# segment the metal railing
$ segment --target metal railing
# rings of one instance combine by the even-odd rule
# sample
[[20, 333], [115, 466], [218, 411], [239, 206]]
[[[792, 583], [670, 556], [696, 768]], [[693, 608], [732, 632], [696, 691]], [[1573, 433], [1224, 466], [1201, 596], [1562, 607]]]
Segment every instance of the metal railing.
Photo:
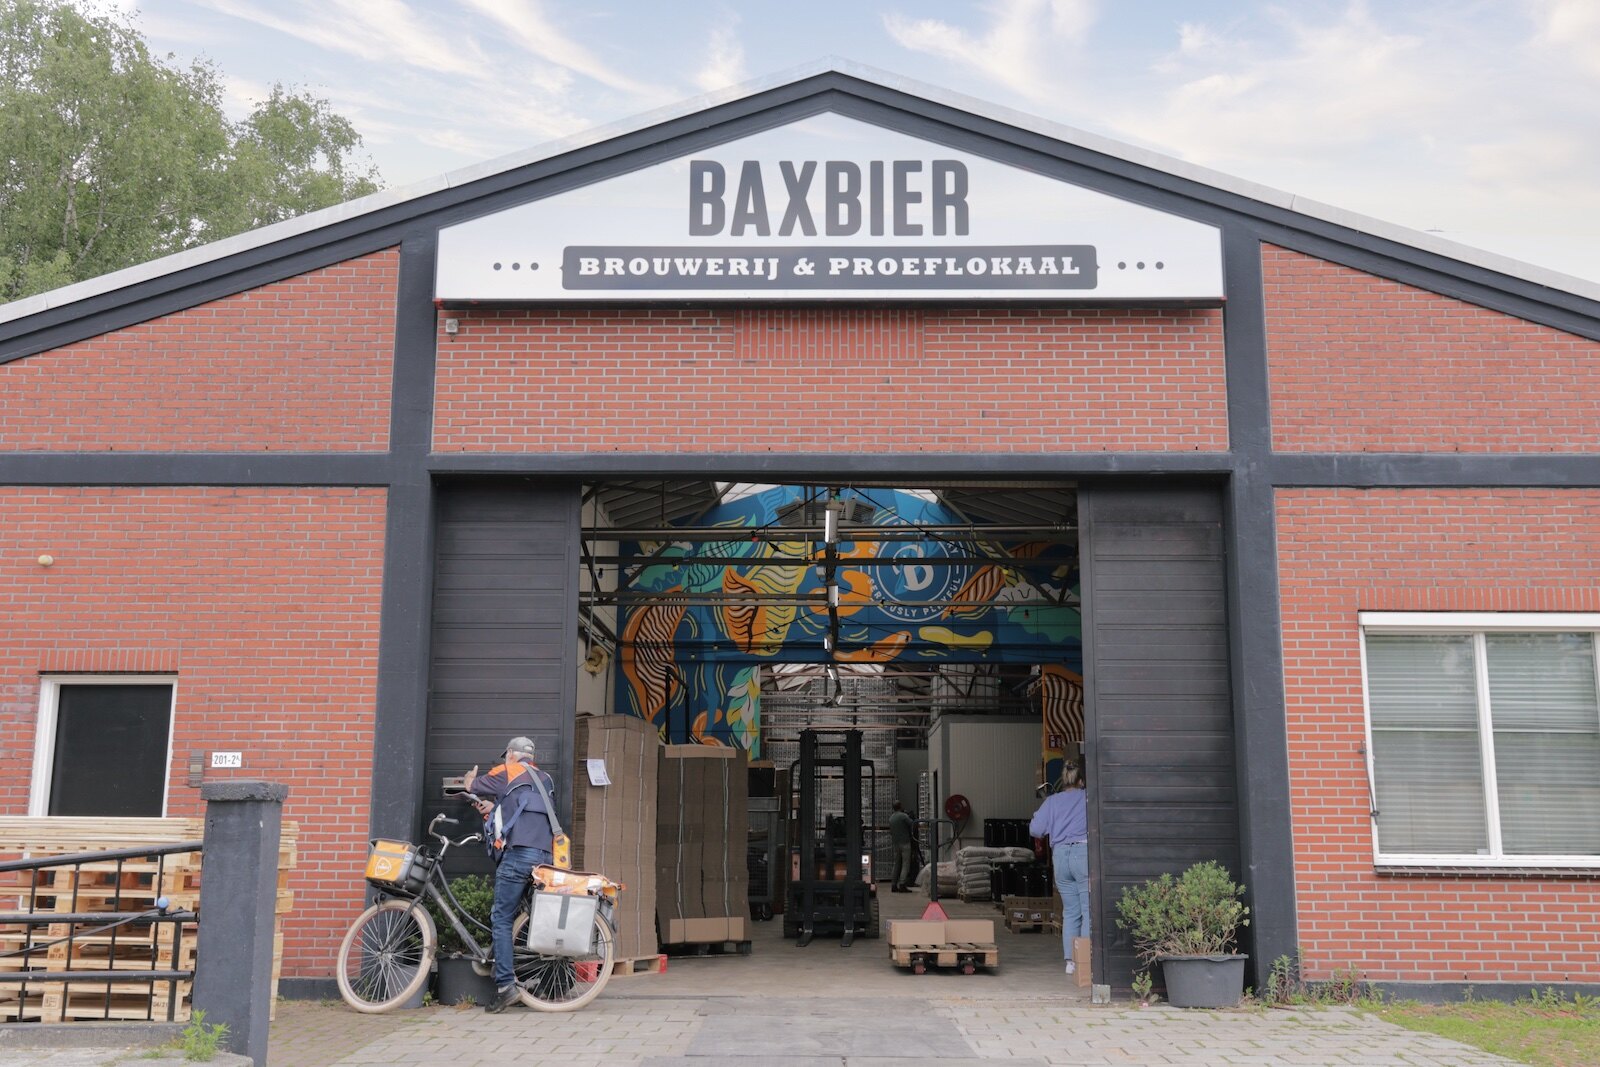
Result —
[[[0, 1021], [65, 1021], [81, 1019], [177, 1021], [181, 984], [193, 980], [193, 936], [199, 921], [194, 911], [171, 907], [166, 894], [170, 885], [169, 857], [200, 854], [203, 843], [193, 841], [0, 862], [0, 875], [26, 875], [0, 888], [0, 899], [18, 898], [19, 911], [0, 911]], [[193, 864], [170, 866], [193, 870]]]

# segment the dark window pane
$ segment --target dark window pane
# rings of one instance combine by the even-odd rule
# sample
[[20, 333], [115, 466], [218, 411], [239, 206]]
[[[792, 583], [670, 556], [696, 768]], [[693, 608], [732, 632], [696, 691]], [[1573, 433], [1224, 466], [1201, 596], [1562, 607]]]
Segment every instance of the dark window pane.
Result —
[[71, 816], [160, 817], [163, 807], [172, 693], [169, 685], [64, 685], [60, 688], [57, 712], [56, 739], [48, 814]]

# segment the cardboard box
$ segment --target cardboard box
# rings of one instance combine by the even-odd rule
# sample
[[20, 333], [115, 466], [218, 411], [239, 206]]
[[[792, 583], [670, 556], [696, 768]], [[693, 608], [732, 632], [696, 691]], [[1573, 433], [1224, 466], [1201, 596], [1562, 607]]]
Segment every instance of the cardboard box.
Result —
[[947, 943], [995, 944], [994, 921], [989, 919], [977, 920], [966, 919], [958, 920], [951, 919], [944, 923]]
[[713, 943], [727, 940], [728, 927], [726, 919], [719, 918], [669, 919], [664, 926], [664, 941], [669, 944], [692, 943]]
[[1088, 986], [1092, 983], [1091, 939], [1079, 937], [1073, 939], [1073, 957], [1075, 965], [1076, 984], [1080, 987]]
[[889, 943], [892, 947], [941, 945], [947, 943], [946, 931], [947, 921], [935, 920], [914, 920], [892, 919], [887, 922]]

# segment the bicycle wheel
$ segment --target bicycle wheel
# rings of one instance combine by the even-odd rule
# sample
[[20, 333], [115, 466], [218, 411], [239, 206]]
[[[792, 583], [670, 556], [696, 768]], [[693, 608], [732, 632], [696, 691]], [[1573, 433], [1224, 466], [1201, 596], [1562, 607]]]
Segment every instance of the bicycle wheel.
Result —
[[595, 951], [591, 954], [579, 957], [546, 956], [523, 948], [522, 932], [528, 916], [524, 913], [517, 917], [514, 929], [517, 947], [514, 967], [522, 1002], [531, 1009], [547, 1012], [571, 1011], [582, 1007], [598, 996], [613, 971], [615, 938], [611, 926], [603, 917], [596, 915]]
[[380, 1014], [413, 998], [427, 981], [437, 949], [436, 927], [425, 909], [406, 900], [386, 899], [368, 908], [353, 922], [339, 949], [336, 978], [342, 998], [354, 1011]]

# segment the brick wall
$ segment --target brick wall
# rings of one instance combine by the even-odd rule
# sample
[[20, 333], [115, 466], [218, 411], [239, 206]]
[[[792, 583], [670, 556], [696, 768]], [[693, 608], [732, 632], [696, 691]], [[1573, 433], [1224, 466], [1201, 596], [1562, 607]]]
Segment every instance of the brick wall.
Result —
[[245, 452], [376, 451], [386, 450], [395, 317], [398, 252], [386, 250], [168, 315], [76, 344], [0, 365], [0, 450]]
[[[188, 754], [217, 749], [243, 752], [243, 770], [205, 773], [283, 781], [291, 787], [284, 817], [300, 822], [299, 865], [290, 878], [295, 908], [286, 925], [284, 974], [326, 977], [347, 923], [360, 907], [371, 768], [386, 494], [376, 489], [0, 488], [0, 581], [7, 609], [0, 616], [0, 811], [23, 815], [27, 809], [42, 672], [170, 672], [178, 676], [172, 764], [169, 770], [169, 815], [200, 815], [199, 790], [185, 785]], [[47, 569], [36, 562], [46, 552], [55, 558]]]
[[435, 445], [437, 451], [860, 452], [1219, 451], [1227, 447], [1221, 316], [1218, 310], [1137, 311], [1006, 309], [700, 310], [449, 311], [461, 323], [458, 335], [439, 334]]
[[1280, 248], [1263, 248], [1274, 446], [1279, 450], [1325, 452], [1571, 452], [1600, 450], [1600, 343]]
[[1366, 773], [1357, 612], [1364, 610], [1461, 611], [1600, 611], [1600, 491], [1464, 490], [1279, 490], [1277, 504], [1286, 693], [1299, 935], [1309, 978], [1329, 977], [1334, 970], [1354, 966], [1372, 980], [1458, 981], [1600, 981], [1600, 961], [1594, 952], [1594, 916], [1600, 909], [1600, 878], [1375, 875]]

